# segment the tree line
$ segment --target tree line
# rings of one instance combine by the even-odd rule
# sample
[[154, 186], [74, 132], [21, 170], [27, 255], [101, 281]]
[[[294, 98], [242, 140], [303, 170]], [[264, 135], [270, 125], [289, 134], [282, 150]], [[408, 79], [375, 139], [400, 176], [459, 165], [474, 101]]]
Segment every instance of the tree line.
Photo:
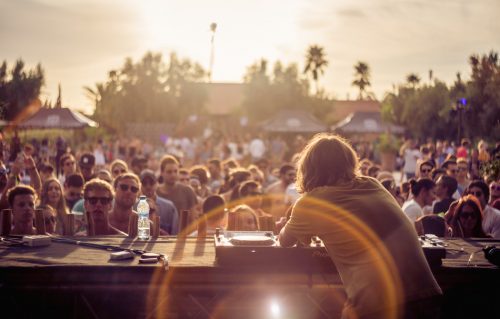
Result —
[[[414, 73], [407, 74], [406, 81], [395, 86], [391, 92], [386, 93], [382, 101], [382, 116], [388, 121], [406, 127], [410, 135], [419, 138], [440, 138], [453, 139], [457, 137], [461, 117], [462, 136], [500, 139], [500, 78], [498, 54], [491, 52], [483, 55], [474, 54], [470, 56], [471, 78], [464, 81], [459, 73], [455, 82], [450, 86], [433, 76], [433, 72], [429, 70], [429, 81], [422, 84], [420, 76]], [[92, 101], [95, 107], [93, 118], [105, 127], [121, 132], [129, 122], [142, 123], [160, 122], [181, 123], [193, 115], [204, 115], [207, 111], [204, 107], [207, 100], [206, 86], [199, 84], [208, 82], [209, 74], [200, 64], [172, 53], [165, 59], [162, 54], [149, 52], [136, 62], [129, 57], [119, 69], [109, 71], [106, 80], [84, 88], [84, 92]], [[265, 120], [282, 110], [305, 110], [322, 119], [332, 110], [332, 100], [320, 86], [320, 79], [329, 63], [324, 47], [312, 45], [307, 48], [303, 70], [295, 62], [285, 65], [279, 60], [272, 65], [264, 58], [248, 66], [243, 78], [245, 85], [243, 102], [237, 112], [255, 123]], [[12, 120], [33, 98], [37, 98], [44, 83], [44, 72], [40, 64], [31, 70], [25, 70], [23, 61], [19, 59], [9, 72], [6, 61], [0, 66], [0, 109], [2, 118]], [[371, 71], [368, 63], [359, 60], [354, 66], [354, 78], [351, 84], [359, 89], [358, 100], [375, 99], [371, 86]], [[466, 101], [465, 105], [457, 104], [457, 100]], [[314, 93], [310, 86], [314, 82]]]

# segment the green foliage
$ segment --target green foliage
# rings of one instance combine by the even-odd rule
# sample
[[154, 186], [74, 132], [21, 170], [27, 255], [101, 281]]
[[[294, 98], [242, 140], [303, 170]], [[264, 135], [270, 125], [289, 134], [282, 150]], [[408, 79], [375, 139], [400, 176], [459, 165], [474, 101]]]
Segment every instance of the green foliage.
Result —
[[19, 58], [9, 72], [7, 63], [5, 60], [0, 67], [0, 118], [8, 120], [13, 120], [23, 109], [29, 105], [31, 101], [39, 96], [41, 88], [44, 84], [44, 72], [40, 64], [39, 64], [33, 69], [26, 71], [24, 61]]
[[308, 49], [306, 56], [306, 64], [303, 73], [306, 74], [310, 74], [312, 78], [316, 84], [316, 94], [320, 94], [320, 90], [318, 82], [320, 74], [324, 74], [324, 67], [328, 66], [328, 62], [325, 56], [324, 48], [317, 45], [311, 45]]
[[483, 164], [480, 169], [481, 173], [481, 176], [486, 176], [492, 179], [493, 180], [498, 180], [500, 177], [500, 158], [496, 158], [484, 164]]
[[320, 93], [314, 96], [308, 96], [309, 86], [307, 79], [300, 77], [297, 65], [293, 63], [285, 66], [278, 60], [274, 65], [272, 75], [268, 73], [268, 62], [263, 59], [248, 67], [244, 79], [246, 84], [242, 109], [243, 113], [246, 114], [253, 123], [257, 123], [271, 117], [281, 110], [302, 110], [310, 112], [321, 119], [325, 114], [331, 110], [331, 104], [327, 97]]
[[[451, 89], [447, 87], [445, 83], [435, 79], [433, 84], [417, 87], [418, 81], [418, 75], [410, 74], [406, 79], [409, 85], [405, 84], [399, 85], [397, 92], [387, 94], [382, 103], [382, 117], [391, 122], [405, 126], [415, 137], [422, 138], [432, 137], [441, 139], [445, 138], [452, 140], [456, 138], [459, 124], [459, 112], [462, 112], [463, 121], [462, 125], [463, 135], [472, 138], [487, 138], [497, 141], [500, 137], [500, 77], [500, 67], [497, 53], [491, 52], [484, 56], [472, 55], [469, 60], [472, 71], [471, 79], [464, 83], [459, 72], [457, 78]], [[467, 98], [467, 104], [464, 110], [457, 111], [455, 105], [459, 98]]]
[[187, 59], [179, 59], [175, 53], [171, 54], [167, 63], [163, 62], [162, 54], [147, 52], [138, 63], [128, 57], [121, 69], [110, 71], [107, 82], [97, 83], [94, 88], [86, 87], [84, 89], [87, 95], [95, 104], [94, 118], [106, 127], [121, 131], [125, 129], [126, 124], [130, 122], [136, 123], [165, 122], [175, 123], [184, 121], [191, 115], [199, 115], [203, 113], [202, 107], [206, 98], [206, 93], [202, 87], [195, 84], [206, 78], [206, 73], [200, 65]]
[[397, 154], [401, 146], [401, 144], [399, 140], [392, 135], [388, 133], [383, 133], [385, 134], [380, 135], [378, 145], [378, 151], [382, 153], [390, 153]]
[[352, 83], [352, 85], [358, 87], [359, 91], [359, 95], [358, 97], [360, 101], [367, 97], [371, 97], [373, 95], [370, 93], [368, 93], [367, 88], [371, 86], [370, 79], [371, 75], [370, 74], [370, 69], [367, 63], [359, 61], [354, 67], [355, 71], [355, 78]]

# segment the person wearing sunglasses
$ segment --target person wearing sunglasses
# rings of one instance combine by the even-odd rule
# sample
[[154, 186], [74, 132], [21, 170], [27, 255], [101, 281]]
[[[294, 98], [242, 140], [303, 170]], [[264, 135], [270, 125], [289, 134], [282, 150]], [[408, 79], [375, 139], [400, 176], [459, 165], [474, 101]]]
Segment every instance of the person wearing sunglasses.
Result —
[[452, 237], [471, 238], [471, 237], [478, 238], [485, 238], [489, 237], [483, 230], [482, 226], [483, 214], [481, 209], [481, 205], [477, 197], [473, 195], [466, 195], [460, 199], [452, 213], [452, 217], [450, 222], [450, 226], [452, 230]]
[[24, 185], [17, 185], [9, 190], [7, 194], [8, 202], [12, 211], [12, 224], [11, 235], [32, 235], [36, 234], [36, 230], [33, 226], [35, 210], [36, 194], [35, 190], [32, 187]]
[[70, 153], [65, 153], [60, 158], [58, 170], [60, 171], [59, 180], [61, 184], [64, 184], [66, 177], [72, 174], [76, 173], [77, 169], [76, 164], [76, 160], [74, 156]]
[[115, 198], [114, 205], [109, 217], [109, 221], [112, 226], [123, 232], [128, 233], [129, 220], [132, 213], [136, 213], [133, 209], [134, 205], [137, 201], [140, 194], [141, 184], [139, 178], [133, 173], [126, 173], [118, 176], [114, 181]]
[[116, 159], [111, 163], [110, 168], [111, 174], [113, 179], [114, 179], [120, 175], [128, 172], [128, 166], [126, 162], [120, 159]]
[[83, 190], [84, 196], [84, 204], [87, 220], [87, 230], [86, 232], [88, 236], [113, 235], [121, 235], [126, 236], [127, 234], [110, 224], [110, 217], [109, 213], [112, 207], [112, 202], [114, 197], [114, 193], [111, 185], [105, 181], [96, 178], [86, 183]]
[[421, 162], [419, 167], [418, 174], [417, 176], [420, 178], [431, 178], [431, 173], [434, 167], [434, 165], [429, 161], [424, 161], [422, 162]]
[[500, 239], [500, 211], [489, 205], [488, 202], [490, 195], [490, 190], [488, 186], [484, 181], [480, 180], [476, 180], [471, 182], [468, 188], [466, 189], [465, 194], [475, 196], [479, 201], [483, 213], [482, 226], [485, 233], [490, 235], [496, 239]]

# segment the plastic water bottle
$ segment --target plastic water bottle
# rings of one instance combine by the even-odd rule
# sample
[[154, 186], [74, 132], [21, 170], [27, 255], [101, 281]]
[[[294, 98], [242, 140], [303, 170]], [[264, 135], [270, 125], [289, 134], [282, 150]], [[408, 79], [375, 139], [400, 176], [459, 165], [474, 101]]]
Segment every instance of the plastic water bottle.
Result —
[[138, 238], [142, 240], [148, 240], [150, 236], [149, 208], [149, 206], [146, 200], [146, 196], [140, 196], [140, 198], [137, 206], [138, 218]]

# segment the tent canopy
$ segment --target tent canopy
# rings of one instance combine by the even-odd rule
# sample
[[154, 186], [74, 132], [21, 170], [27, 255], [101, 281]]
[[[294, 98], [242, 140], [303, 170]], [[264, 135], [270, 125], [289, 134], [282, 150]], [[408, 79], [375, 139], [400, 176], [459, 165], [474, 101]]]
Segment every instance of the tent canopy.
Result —
[[76, 111], [71, 110], [68, 108], [42, 108], [37, 112], [23, 122], [18, 125], [19, 128], [46, 129], [55, 129], [59, 128], [66, 129], [72, 129], [88, 127], [97, 127], [99, 124]]
[[286, 110], [279, 113], [273, 118], [266, 121], [262, 124], [262, 128], [267, 132], [284, 133], [312, 133], [323, 132], [327, 130], [327, 126], [319, 121], [315, 117], [308, 113], [303, 111], [293, 110]]
[[388, 131], [395, 134], [403, 134], [405, 130], [403, 127], [387, 123], [382, 122], [381, 115], [379, 112], [355, 112], [350, 114], [345, 118], [338, 123], [332, 126], [331, 129], [334, 131], [340, 131], [344, 133], [374, 133], [379, 134]]

